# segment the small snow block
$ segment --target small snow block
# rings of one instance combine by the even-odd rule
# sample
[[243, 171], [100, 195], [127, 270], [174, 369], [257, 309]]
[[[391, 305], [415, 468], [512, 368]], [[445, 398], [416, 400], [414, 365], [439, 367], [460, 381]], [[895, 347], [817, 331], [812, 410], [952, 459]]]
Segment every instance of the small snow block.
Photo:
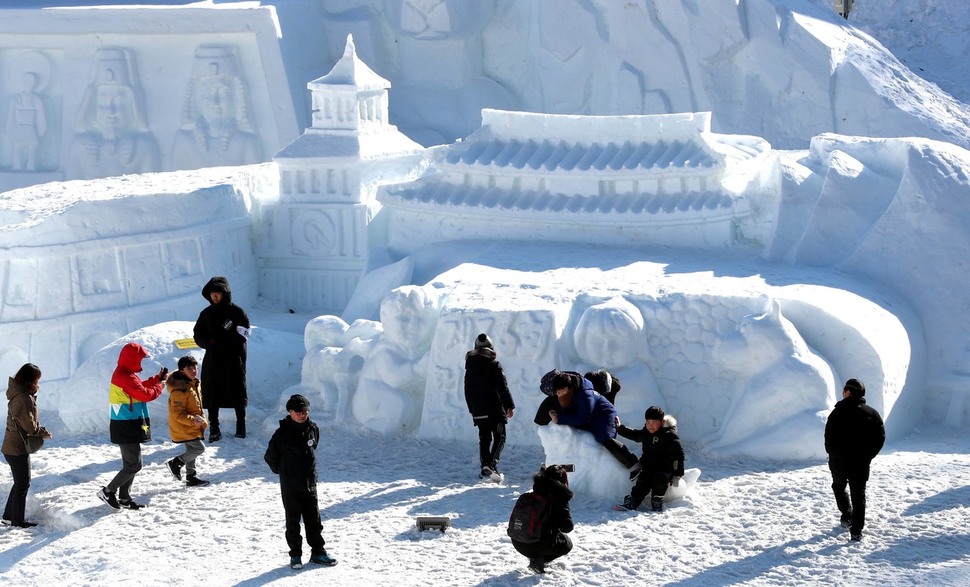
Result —
[[451, 519], [446, 516], [418, 516], [416, 519], [416, 525], [419, 531], [422, 531], [430, 529], [436, 529], [442, 532], [447, 528], [451, 526]]

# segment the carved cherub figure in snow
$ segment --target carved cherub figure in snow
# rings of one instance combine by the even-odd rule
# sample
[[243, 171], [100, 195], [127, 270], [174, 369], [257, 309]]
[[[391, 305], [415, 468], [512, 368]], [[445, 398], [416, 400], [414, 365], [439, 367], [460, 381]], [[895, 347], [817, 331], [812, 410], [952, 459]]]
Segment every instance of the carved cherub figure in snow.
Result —
[[[321, 400], [315, 421], [345, 423], [350, 416], [350, 405], [364, 360], [382, 333], [381, 323], [370, 320], [357, 320], [351, 326], [337, 316], [328, 315], [317, 317], [310, 321], [305, 328], [304, 339], [306, 354], [303, 361], [301, 379], [305, 392], [318, 395]], [[289, 390], [283, 393], [288, 397]]]
[[763, 296], [764, 311], [744, 317], [736, 330], [715, 342], [714, 355], [721, 364], [735, 373], [737, 382], [730, 406], [706, 448], [719, 454], [771, 458], [782, 442], [786, 448], [785, 454], [807, 459], [825, 457], [822, 442], [825, 416], [835, 402], [835, 374], [827, 361], [812, 350], [792, 323], [782, 315], [779, 302]]
[[428, 356], [438, 316], [438, 299], [432, 293], [418, 286], [403, 286], [392, 291], [382, 302], [380, 312], [383, 333], [363, 362], [356, 390], [353, 394], [352, 407], [354, 417], [366, 428], [382, 434], [414, 431], [420, 422], [428, 373]]
[[577, 370], [582, 373], [604, 369], [618, 378], [622, 385], [614, 403], [621, 421], [635, 425], [641, 420], [644, 410], [651, 405], [665, 405], [652, 372], [640, 358], [646, 347], [644, 319], [640, 310], [627, 300], [617, 297], [591, 306], [584, 310], [575, 328], [574, 337], [575, 348], [581, 362]]

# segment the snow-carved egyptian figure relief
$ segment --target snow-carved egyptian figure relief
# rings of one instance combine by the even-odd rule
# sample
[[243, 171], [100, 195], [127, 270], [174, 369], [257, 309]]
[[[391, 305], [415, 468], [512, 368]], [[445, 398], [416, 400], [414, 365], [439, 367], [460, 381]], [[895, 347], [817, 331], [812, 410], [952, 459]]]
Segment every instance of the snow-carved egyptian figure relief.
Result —
[[364, 360], [356, 390], [353, 395], [352, 406], [353, 416], [366, 428], [382, 434], [415, 432], [420, 422], [428, 373], [429, 351], [437, 322], [439, 301], [433, 293], [418, 286], [404, 286], [394, 290], [382, 301], [380, 313], [383, 331]]
[[105, 47], [97, 50], [92, 63], [91, 81], [85, 90], [75, 118], [75, 131], [71, 144], [66, 165], [66, 179], [88, 179], [158, 171], [160, 163], [158, 144], [153, 134], [149, 130], [134, 54], [130, 49], [122, 47]]
[[[722, 455], [742, 455], [772, 458], [773, 437], [786, 441], [787, 445], [802, 447], [803, 454], [785, 456], [803, 458], [824, 458], [823, 436], [824, 424], [829, 410], [835, 403], [835, 374], [829, 363], [810, 348], [793, 324], [783, 316], [779, 302], [763, 296], [764, 311], [743, 317], [736, 331], [723, 336], [715, 343], [714, 356], [721, 365], [735, 374], [737, 378], [730, 405], [717, 430], [705, 443], [707, 449]], [[801, 436], [802, 443], [791, 442], [792, 436]], [[789, 393], [796, 388], [800, 393]]]
[[41, 143], [48, 131], [47, 109], [43, 92], [50, 80], [51, 72], [51, 63], [43, 54], [36, 51], [29, 51], [17, 56], [9, 72], [9, 82], [11, 87], [19, 91], [10, 98], [7, 114], [6, 123], [7, 140], [11, 154], [11, 170], [16, 171], [32, 172], [41, 169], [40, 156]]
[[618, 378], [622, 386], [615, 400], [618, 414], [622, 422], [633, 428], [641, 427], [644, 411], [652, 405], [664, 406], [657, 382], [649, 367], [642, 361], [647, 349], [644, 318], [640, 310], [627, 300], [617, 297], [590, 306], [583, 311], [577, 323], [573, 334], [575, 347], [580, 363], [575, 367], [580, 373], [605, 369]]
[[180, 127], [174, 139], [172, 150], [172, 169], [195, 169], [207, 167], [251, 164], [261, 161], [261, 146], [250, 119], [245, 81], [242, 76], [235, 51], [232, 46], [204, 45], [197, 48], [193, 64], [193, 75], [186, 90]]

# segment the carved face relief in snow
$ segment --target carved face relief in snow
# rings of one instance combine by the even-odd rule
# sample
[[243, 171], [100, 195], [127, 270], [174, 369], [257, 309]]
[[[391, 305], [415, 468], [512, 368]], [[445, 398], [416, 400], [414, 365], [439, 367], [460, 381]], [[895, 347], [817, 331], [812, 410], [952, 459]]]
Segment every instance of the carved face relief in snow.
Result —
[[408, 355], [426, 351], [436, 322], [437, 303], [424, 289], [414, 286], [406, 286], [393, 290], [381, 304], [380, 314], [384, 332], [382, 340], [399, 347]]
[[634, 306], [625, 300], [617, 298], [590, 307], [583, 312], [575, 331], [575, 342], [577, 351], [581, 359], [593, 365], [612, 370], [623, 368], [632, 365], [637, 357], [637, 353], [643, 342], [644, 321], [641, 312]]
[[383, 333], [371, 352], [365, 357], [358, 385], [352, 401], [353, 415], [364, 427], [379, 433], [409, 432], [415, 430], [420, 422], [428, 373], [428, 354], [438, 314], [438, 300], [420, 286], [405, 286], [393, 290], [381, 303]]

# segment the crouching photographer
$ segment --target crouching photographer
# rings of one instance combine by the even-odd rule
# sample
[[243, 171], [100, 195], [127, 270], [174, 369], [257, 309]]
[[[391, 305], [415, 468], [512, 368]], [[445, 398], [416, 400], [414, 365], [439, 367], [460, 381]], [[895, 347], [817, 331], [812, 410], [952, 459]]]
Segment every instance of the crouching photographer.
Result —
[[568, 503], [574, 495], [568, 487], [567, 471], [573, 470], [572, 465], [551, 465], [544, 468], [535, 476], [532, 491], [522, 494], [518, 499], [510, 517], [508, 533], [516, 550], [529, 559], [529, 569], [536, 573], [544, 573], [546, 564], [570, 552], [573, 544], [567, 535], [574, 527]]

